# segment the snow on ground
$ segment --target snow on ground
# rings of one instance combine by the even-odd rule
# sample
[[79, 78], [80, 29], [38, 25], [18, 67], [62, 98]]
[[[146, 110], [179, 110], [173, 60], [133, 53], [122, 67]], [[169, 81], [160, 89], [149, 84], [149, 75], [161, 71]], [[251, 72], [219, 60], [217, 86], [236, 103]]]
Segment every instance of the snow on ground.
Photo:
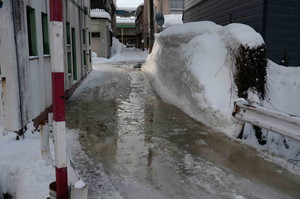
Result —
[[16, 140], [16, 133], [9, 133], [5, 135], [0, 135], [0, 160], [0, 196], [2, 193], [7, 193], [11, 194], [16, 198], [20, 199], [45, 198], [49, 197], [49, 184], [55, 180], [55, 170], [53, 165], [48, 165], [45, 161], [41, 159], [40, 144], [40, 133], [36, 132], [32, 133], [33, 129], [31, 128], [25, 132], [25, 139]]
[[164, 15], [165, 21], [164, 25], [163, 23], [163, 28], [167, 28], [174, 25], [181, 24], [183, 23], [182, 18], [182, 14], [166, 14], [168, 15]]
[[126, 48], [126, 46], [121, 43], [115, 38], [113, 38], [113, 45], [111, 49], [111, 53], [112, 57], [109, 59], [98, 57], [94, 57], [93, 55], [93, 61], [92, 59], [93, 64], [96, 64], [110, 62], [126, 62], [131, 61], [136, 62], [145, 61], [147, 57], [148, 53], [148, 51], [143, 51], [139, 49], [135, 48]]
[[[240, 131], [241, 127], [237, 120], [232, 117], [233, 105], [234, 100], [238, 99], [237, 92], [237, 88], [234, 82], [235, 64], [235, 58], [231, 55], [241, 44], [250, 47], [257, 47], [264, 44], [263, 38], [250, 27], [242, 24], [232, 24], [225, 26], [221, 26], [217, 25], [212, 22], [194, 22], [181, 25], [176, 25], [166, 29], [156, 36], [156, 41], [152, 53], [147, 59], [146, 63], [141, 69], [151, 76], [155, 88], [163, 100], [180, 108], [187, 114], [198, 121], [209, 127], [213, 130], [224, 133], [230, 137], [236, 138]], [[299, 99], [300, 93], [300, 68], [286, 68], [269, 61], [268, 63], [267, 88], [267, 99], [260, 103], [267, 107], [291, 114], [300, 114], [300, 108]], [[267, 132], [263, 130], [268, 141], [267, 145], [263, 146], [259, 144], [255, 135], [253, 128], [246, 124], [243, 143], [244, 142], [258, 148], [267, 149], [278, 154], [283, 155], [287, 158], [300, 159], [300, 147], [298, 143], [271, 132]], [[259, 101], [259, 97], [253, 92], [249, 90], [251, 97], [254, 101]]]

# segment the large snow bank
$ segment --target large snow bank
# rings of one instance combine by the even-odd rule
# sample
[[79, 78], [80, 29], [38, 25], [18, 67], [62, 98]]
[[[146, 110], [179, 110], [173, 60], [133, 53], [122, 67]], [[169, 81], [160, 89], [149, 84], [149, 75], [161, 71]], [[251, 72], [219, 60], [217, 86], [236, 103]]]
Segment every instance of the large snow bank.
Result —
[[211, 22], [194, 22], [181, 25], [176, 25], [168, 28], [156, 36], [156, 41], [153, 50], [146, 63], [143, 67], [143, 71], [149, 73], [153, 78], [154, 86], [161, 97], [166, 101], [180, 108], [193, 118], [216, 131], [222, 132], [230, 136], [237, 136], [241, 129], [241, 125], [232, 117], [233, 103], [237, 98], [237, 88], [234, 82], [235, 67], [235, 60], [232, 52], [238, 51], [238, 49], [241, 45], [246, 46], [251, 48], [255, 48], [264, 44], [262, 37], [250, 27], [242, 24], [233, 24], [223, 27]]

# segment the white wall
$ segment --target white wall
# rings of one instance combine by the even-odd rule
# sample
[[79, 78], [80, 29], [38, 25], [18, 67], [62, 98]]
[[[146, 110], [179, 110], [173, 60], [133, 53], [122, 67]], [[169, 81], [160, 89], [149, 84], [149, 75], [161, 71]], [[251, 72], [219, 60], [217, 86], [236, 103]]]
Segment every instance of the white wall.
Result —
[[109, 20], [105, 18], [93, 18], [91, 21], [91, 28], [92, 32], [100, 32], [100, 37], [101, 38], [97, 37], [92, 38], [92, 45], [93, 51], [95, 51], [99, 57], [109, 58], [110, 56], [110, 41], [109, 32], [111, 24]]
[[1, 106], [0, 107], [0, 126], [4, 126], [6, 131], [17, 131], [21, 128], [20, 121], [20, 114], [19, 107], [20, 109], [19, 99], [18, 72], [17, 66], [16, 51], [15, 44], [13, 20], [12, 11], [12, 1], [4, 0], [3, 8], [0, 8], [0, 64], [2, 78], [5, 78], [5, 81], [2, 81], [0, 90], [2, 91], [0, 99]]
[[[13, 0], [15, 1], [4, 0], [4, 4], [0, 11], [0, 67], [2, 71], [2, 77], [6, 78], [0, 89], [0, 95], [3, 93], [3, 98], [0, 97], [0, 127], [5, 126], [7, 131], [16, 131], [20, 130], [22, 125], [26, 125], [52, 105], [52, 90], [51, 55], [44, 55], [43, 46], [42, 19], [41, 12], [48, 14], [48, 24], [50, 19], [49, 8], [49, 0]], [[90, 28], [89, 16], [80, 11], [71, 1], [64, 1], [65, 19], [69, 21], [72, 27], [76, 28], [77, 64], [77, 76], [79, 80], [92, 69], [89, 60], [89, 51], [90, 47], [89, 42], [88, 35]], [[38, 55], [34, 57], [29, 57], [29, 51], [26, 6], [29, 6], [35, 10], [36, 36], [37, 41]], [[66, 69], [66, 75], [65, 88], [69, 89], [76, 83], [69, 76]], [[78, 0], [77, 2], [83, 7], [90, 8], [89, 0]], [[86, 29], [86, 45], [82, 46], [82, 28]], [[83, 67], [83, 50], [86, 49], [86, 58], [87, 64]]]
[[[64, 1], [64, 7], [65, 11], [64, 16], [65, 21], [63, 22], [66, 28], [66, 22], [69, 22], [71, 28], [75, 28], [76, 34], [76, 48], [77, 76], [77, 80], [75, 81], [72, 74], [68, 74], [68, 66], [67, 59], [65, 61], [66, 80], [66, 89], [70, 89], [73, 85], [91, 70], [91, 64], [89, 61], [89, 49], [90, 49], [88, 33], [90, 32], [90, 20], [89, 16], [77, 8], [72, 2], [68, 1]], [[90, 6], [89, 0], [81, 0], [77, 2], [82, 8], [86, 7], [89, 8]], [[65, 49], [66, 55], [65, 53], [66, 59], [67, 57], [67, 52], [72, 52], [72, 46], [67, 44], [65, 40]], [[83, 64], [83, 50], [86, 50], [86, 65]], [[86, 43], [87, 44], [83, 45], [83, 29], [85, 29], [86, 35], [85, 34]], [[71, 73], [74, 73], [73, 68]], [[73, 61], [72, 64], [73, 66]]]

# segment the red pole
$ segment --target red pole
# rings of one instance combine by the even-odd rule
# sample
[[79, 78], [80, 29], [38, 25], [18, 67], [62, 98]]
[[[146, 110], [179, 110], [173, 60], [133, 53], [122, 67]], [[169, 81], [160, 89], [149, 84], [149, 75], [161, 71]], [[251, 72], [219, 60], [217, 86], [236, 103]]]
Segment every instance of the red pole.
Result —
[[63, 22], [63, 0], [50, 0], [50, 23], [51, 51], [51, 56], [52, 78], [53, 120], [54, 120], [53, 124], [55, 148], [55, 156], [56, 178], [56, 191], [57, 199], [69, 199], [68, 187], [67, 166], [66, 137], [65, 114], [64, 87], [64, 45]]

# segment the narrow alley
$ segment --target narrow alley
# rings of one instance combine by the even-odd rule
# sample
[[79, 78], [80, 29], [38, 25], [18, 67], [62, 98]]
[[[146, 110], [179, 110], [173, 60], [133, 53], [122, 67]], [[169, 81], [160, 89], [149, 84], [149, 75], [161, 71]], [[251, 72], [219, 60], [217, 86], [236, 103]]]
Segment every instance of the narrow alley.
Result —
[[226, 198], [230, 199], [257, 198], [269, 199], [300, 198], [300, 179], [272, 163], [268, 162], [253, 149], [224, 137], [218, 133], [213, 133], [190, 118], [177, 108], [162, 101], [153, 90], [148, 77], [135, 66], [142, 64], [135, 62], [124, 62], [122, 63], [105, 63], [95, 65], [93, 71], [67, 104], [67, 117], [68, 139], [79, 140], [69, 145], [69, 152], [80, 175], [89, 187], [89, 199], [108, 198], [144, 199], [177, 198]]

